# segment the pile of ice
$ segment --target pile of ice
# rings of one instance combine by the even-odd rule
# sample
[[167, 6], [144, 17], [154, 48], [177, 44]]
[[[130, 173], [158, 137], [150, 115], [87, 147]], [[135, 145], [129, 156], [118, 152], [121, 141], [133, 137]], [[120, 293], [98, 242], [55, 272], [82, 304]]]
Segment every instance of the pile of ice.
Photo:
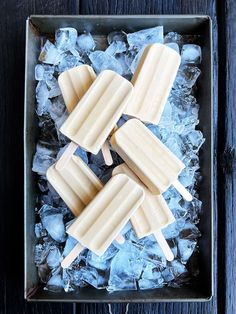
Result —
[[[197, 129], [199, 104], [194, 96], [197, 80], [201, 72], [198, 67], [201, 61], [201, 48], [194, 44], [198, 36], [183, 36], [173, 32], [163, 35], [163, 27], [159, 26], [132, 33], [126, 33], [122, 31], [116, 31], [104, 36], [93, 36], [89, 33], [79, 34], [72, 28], [64, 28], [56, 30], [54, 43], [44, 38], [44, 42], [39, 57], [40, 63], [35, 66], [35, 77], [38, 82], [36, 89], [36, 111], [38, 116], [40, 133], [33, 162], [33, 171], [38, 172], [38, 182], [39, 192], [35, 211], [38, 221], [35, 227], [35, 234], [37, 238], [37, 243], [35, 247], [35, 262], [38, 268], [38, 274], [46, 289], [71, 291], [89, 285], [110, 291], [125, 289], [139, 289], [160, 288], [164, 286], [178, 287], [198, 274], [198, 269], [196, 260], [197, 252], [197, 243], [200, 233], [197, 226], [201, 209], [201, 202], [198, 198], [197, 187], [201, 177], [199, 170], [199, 150], [204, 141], [202, 133]], [[68, 115], [58, 84], [57, 78], [60, 73], [68, 69], [85, 63], [91, 65], [97, 73], [105, 69], [111, 69], [122, 75], [127, 79], [131, 79], [143, 50], [146, 45], [151, 43], [163, 43], [179, 52], [182, 60], [179, 71], [159, 125], [147, 125], [149, 129], [183, 161], [186, 166], [185, 170], [181, 173], [180, 180], [184, 186], [188, 188], [194, 197], [192, 202], [187, 202], [171, 187], [164, 196], [177, 221], [162, 230], [174, 254], [175, 258], [173, 262], [166, 261], [155, 239], [151, 236], [138, 240], [130, 224], [123, 230], [126, 240], [125, 244], [121, 246], [114, 242], [102, 257], [97, 256], [86, 248], [73, 263], [71, 268], [63, 270], [60, 266], [61, 261], [75, 245], [75, 240], [67, 236], [65, 231], [67, 223], [74, 217], [47, 181], [45, 175], [46, 171], [61, 155], [68, 141], [58, 130]], [[104, 163], [101, 153], [95, 156], [79, 149], [75, 152], [83, 159], [101, 180], [105, 182], [110, 178], [112, 169], [122, 162], [121, 158], [113, 151], [114, 165], [108, 168]], [[118, 125], [122, 125], [129, 117], [123, 116], [119, 121]]]

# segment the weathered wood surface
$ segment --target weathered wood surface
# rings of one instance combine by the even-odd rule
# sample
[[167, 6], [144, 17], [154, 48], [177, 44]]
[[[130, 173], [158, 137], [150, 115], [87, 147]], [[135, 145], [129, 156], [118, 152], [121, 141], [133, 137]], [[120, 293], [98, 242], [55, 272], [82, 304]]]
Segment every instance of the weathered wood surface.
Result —
[[[235, 241], [236, 237], [236, 214], [234, 201], [236, 197], [235, 185], [236, 181], [235, 166], [235, 154], [236, 134], [234, 126], [236, 119], [235, 101], [236, 97], [235, 81], [236, 67], [236, 19], [236, 2], [232, 0], [223, 1], [209, 0], [194, 0], [190, 1], [174, 0], [78, 0], [1, 0], [0, 5], [0, 31], [1, 41], [0, 58], [1, 62], [0, 89], [0, 145], [1, 149], [0, 158], [0, 191], [1, 195], [0, 230], [2, 244], [1, 248], [0, 287], [0, 313], [92, 313], [108, 313], [108, 308], [106, 304], [47, 304], [43, 303], [33, 304], [26, 303], [23, 298], [23, 139], [22, 135], [23, 123], [24, 45], [25, 41], [25, 19], [31, 14], [207, 14], [211, 16], [213, 21], [214, 67], [214, 104], [215, 168], [214, 180], [215, 186], [215, 230], [214, 234], [215, 242], [215, 295], [211, 301], [206, 303], [170, 303], [148, 304], [130, 304], [129, 313], [141, 314], [168, 313], [191, 313], [195, 314], [206, 313], [236, 313], [235, 299], [236, 295], [234, 264], [236, 265]], [[116, 304], [111, 306], [114, 313], [125, 313], [125, 304]], [[17, 255], [17, 260], [12, 259], [13, 250]], [[219, 107], [217, 100], [219, 94]], [[220, 49], [218, 53], [218, 41]]]

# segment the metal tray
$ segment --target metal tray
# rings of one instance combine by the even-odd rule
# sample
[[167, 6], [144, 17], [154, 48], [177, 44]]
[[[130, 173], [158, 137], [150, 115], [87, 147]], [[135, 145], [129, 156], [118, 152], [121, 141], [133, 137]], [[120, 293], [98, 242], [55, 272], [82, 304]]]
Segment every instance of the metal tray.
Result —
[[[212, 46], [211, 38], [212, 34], [211, 19], [207, 16], [185, 15], [156, 15], [126, 16], [31, 16], [26, 22], [25, 96], [24, 131], [24, 199], [25, 220], [24, 221], [25, 235], [24, 239], [25, 249], [25, 298], [29, 301], [79, 302], [129, 302], [194, 301], [207, 301], [212, 297], [213, 285], [213, 263], [212, 256], [213, 244], [212, 182], [212, 152], [213, 148], [212, 135]], [[39, 281], [36, 267], [33, 260], [33, 255], [35, 241], [34, 230], [35, 212], [36, 178], [31, 169], [33, 156], [37, 139], [37, 121], [35, 113], [35, 88], [34, 69], [40, 50], [40, 35], [53, 34], [57, 28], [69, 26], [76, 28], [80, 32], [86, 30], [98, 35], [107, 34], [113, 30], [122, 30], [130, 32], [163, 24], [165, 32], [176, 31], [182, 34], [201, 34], [200, 43], [203, 55], [202, 72], [198, 87], [197, 98], [200, 105], [199, 128], [203, 131], [206, 141], [200, 155], [201, 172], [203, 176], [200, 188], [200, 198], [203, 203], [203, 210], [199, 226], [202, 236], [199, 242], [200, 253], [199, 257], [200, 275], [188, 285], [178, 288], [170, 288], [166, 287], [159, 289], [139, 291], [125, 291], [109, 293], [104, 290], [97, 290], [93, 288], [84, 288], [76, 293], [55, 293], [44, 291]]]

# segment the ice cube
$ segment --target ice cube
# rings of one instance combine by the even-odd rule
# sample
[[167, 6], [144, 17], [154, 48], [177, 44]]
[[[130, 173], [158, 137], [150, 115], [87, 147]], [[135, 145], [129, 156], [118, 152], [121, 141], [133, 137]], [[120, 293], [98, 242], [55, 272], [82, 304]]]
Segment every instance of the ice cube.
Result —
[[38, 182], [38, 186], [41, 192], [46, 192], [48, 189], [47, 178], [44, 176], [39, 176]]
[[41, 222], [40, 223], [36, 223], [35, 226], [35, 234], [37, 238], [39, 238], [43, 237], [47, 235], [47, 233], [46, 229], [44, 229]]
[[124, 42], [120, 41], [113, 41], [108, 47], [108, 48], [104, 51], [108, 54], [112, 56], [115, 56], [117, 54], [122, 53], [126, 51], [126, 44]]
[[43, 289], [48, 290], [54, 292], [58, 292], [62, 290], [64, 285], [63, 282], [62, 278], [60, 274], [55, 274], [57, 275], [52, 276], [47, 283], [47, 286]]
[[110, 33], [109, 33], [107, 37], [107, 42], [108, 40], [109, 45], [113, 43], [114, 42], [120, 41], [121, 42], [126, 42], [127, 40], [127, 34], [126, 36], [125, 32], [119, 31], [114, 31]]
[[94, 50], [94, 49], [96, 45], [94, 40], [91, 34], [89, 33], [85, 33], [87, 34], [82, 34], [78, 36], [77, 41], [77, 45], [79, 49], [82, 53], [86, 53], [90, 51]]
[[105, 163], [103, 155], [101, 151], [102, 150], [100, 150], [97, 155], [91, 154], [90, 159], [90, 163], [92, 164], [96, 164], [96, 166], [100, 167], [105, 166]]
[[54, 71], [55, 70], [53, 66], [48, 65], [44, 64], [37, 64], [35, 67], [35, 79], [39, 81], [44, 80], [48, 80], [52, 79]]
[[46, 80], [46, 83], [49, 89], [49, 93], [48, 98], [53, 98], [57, 96], [61, 95], [61, 91], [57, 80], [55, 77], [53, 77], [49, 80]]
[[174, 50], [179, 54], [180, 52], [179, 45], [178, 44], [173, 42], [174, 43], [166, 43], [165, 45]]
[[178, 254], [180, 258], [182, 263], [186, 263], [193, 253], [195, 249], [197, 242], [193, 240], [183, 239], [179, 239], [178, 242]]
[[164, 38], [164, 41], [166, 44], [171, 43], [177, 43], [179, 46], [182, 42], [182, 36], [179, 34], [175, 32], [170, 32], [166, 34]]
[[140, 277], [143, 267], [143, 262], [140, 256], [140, 251], [132, 245], [128, 243], [125, 243], [125, 248], [118, 252], [112, 260], [111, 264], [109, 281], [107, 290], [110, 291], [124, 290], [126, 289], [132, 290], [136, 290], [137, 286], [136, 282]]
[[54, 152], [44, 147], [39, 143], [38, 143], [36, 147], [36, 152], [34, 156], [33, 161], [32, 171], [36, 172], [41, 175], [46, 175], [47, 170], [55, 161]]
[[156, 26], [158, 27], [148, 28], [150, 29], [145, 29], [132, 33], [127, 34], [127, 38], [129, 46], [132, 48], [137, 48], [138, 50], [145, 46], [149, 44], [156, 43], [163, 43], [164, 39], [163, 38], [163, 26]]
[[62, 261], [62, 257], [60, 252], [58, 248], [55, 246], [53, 247], [51, 247], [49, 253], [47, 257], [47, 263], [50, 269], [53, 269], [60, 266], [60, 262]]
[[65, 257], [66, 257], [78, 242], [77, 240], [70, 236], [69, 235], [66, 241], [65, 248], [64, 246], [63, 254], [61, 254]]
[[205, 140], [201, 131], [197, 130], [192, 130], [192, 131], [188, 133], [186, 137], [186, 141], [189, 147], [190, 148], [191, 148], [194, 153], [198, 152], [202, 145], [205, 141]]
[[109, 268], [110, 264], [111, 263], [107, 260], [104, 260], [103, 257], [100, 257], [93, 253], [94, 252], [89, 251], [87, 256], [86, 263], [87, 265], [97, 269], [105, 271], [105, 270]]
[[119, 62], [114, 57], [103, 51], [100, 51], [99, 50], [92, 52], [89, 56], [90, 61], [91, 59], [92, 65], [92, 66], [97, 74], [98, 74], [102, 71], [108, 69], [116, 72], [121, 75], [123, 74], [123, 71], [121, 66]]
[[48, 243], [44, 243], [42, 244], [36, 244], [34, 251], [34, 261], [36, 265], [37, 266], [38, 266], [44, 263], [48, 254], [48, 253], [50, 249], [50, 245]]
[[186, 63], [193, 64], [197, 65], [201, 63], [202, 56], [201, 53], [201, 47], [197, 45], [193, 44], [184, 44], [181, 51], [181, 61], [183, 64]]
[[104, 289], [107, 285], [108, 276], [104, 272], [89, 266], [85, 266], [87, 267], [82, 267], [80, 270], [80, 276], [81, 276], [80, 280], [88, 283], [97, 289]]
[[69, 50], [74, 48], [76, 44], [77, 36], [77, 30], [73, 28], [68, 27], [64, 28], [61, 28], [55, 31], [55, 45], [58, 50], [63, 51], [69, 51]]
[[81, 57], [72, 55], [70, 54], [66, 54], [60, 62], [57, 67], [57, 71], [60, 73], [61, 73], [67, 70], [72, 68], [83, 64]]
[[40, 55], [38, 60], [44, 63], [49, 64], [55, 65], [59, 63], [61, 58], [60, 54], [62, 53], [55, 47], [53, 43], [52, 43], [48, 40], [47, 40], [41, 51]]
[[122, 68], [123, 74], [123, 75], [127, 80], [131, 80], [132, 76], [132, 73], [129, 66], [127, 65], [126, 60], [126, 54], [122, 53], [121, 54], [117, 54], [115, 57], [116, 59], [120, 64]]
[[147, 264], [144, 269], [140, 280], [138, 282], [139, 288], [142, 289], [149, 289], [160, 288], [164, 286], [164, 280], [158, 268], [152, 263], [147, 263]]
[[84, 150], [80, 147], [78, 147], [74, 154], [77, 156], [79, 156], [87, 165], [88, 163], [88, 157], [86, 151]]
[[53, 206], [44, 205], [43, 206], [40, 210], [40, 215], [43, 226], [54, 240], [61, 243], [66, 241], [65, 227], [63, 221], [63, 215], [62, 213], [58, 213], [58, 210], [52, 207]]
[[39, 81], [36, 87], [36, 92], [37, 108], [36, 110], [38, 115], [40, 115], [40, 116], [47, 113], [50, 107], [50, 103], [51, 104], [48, 98], [49, 98], [49, 90], [45, 81]]
[[200, 69], [194, 66], [182, 65], [181, 65], [178, 71], [174, 84], [174, 88], [181, 88], [183, 87], [192, 88], [193, 86], [196, 82], [198, 78], [201, 73]]
[[130, 70], [134, 75], [134, 73], [136, 69], [140, 59], [143, 53], [145, 46], [141, 48], [134, 58], [130, 66]]

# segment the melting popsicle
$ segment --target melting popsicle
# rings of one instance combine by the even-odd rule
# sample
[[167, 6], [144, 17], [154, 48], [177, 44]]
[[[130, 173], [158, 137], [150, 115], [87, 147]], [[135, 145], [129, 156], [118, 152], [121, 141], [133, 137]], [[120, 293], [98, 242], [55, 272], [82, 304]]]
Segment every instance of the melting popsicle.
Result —
[[192, 196], [178, 180], [178, 176], [185, 166], [152, 132], [139, 120], [135, 119], [131, 119], [113, 134], [110, 141], [112, 145], [117, 152], [132, 170], [149, 189], [154, 194], [160, 194], [167, 190], [172, 184], [186, 200], [190, 201], [192, 200]]
[[113, 175], [121, 174], [125, 174], [139, 184], [143, 189], [145, 193], [145, 197], [143, 202], [135, 213], [131, 216], [131, 222], [136, 233], [139, 239], [152, 234], [154, 235], [162, 250], [167, 260], [171, 261], [175, 258], [170, 248], [161, 231], [161, 229], [174, 222], [175, 219], [171, 211], [167, 205], [162, 195], [155, 195], [151, 194], [149, 190], [145, 186], [129, 167], [125, 163], [116, 167], [113, 171]]
[[[71, 113], [76, 106], [92, 84], [96, 78], [96, 75], [92, 67], [87, 65], [81, 65], [70, 69], [64, 72], [59, 75], [58, 81], [68, 112]], [[106, 164], [110, 166], [113, 162], [109, 147], [107, 140], [103, 145], [101, 149], [102, 149], [102, 153]]]
[[132, 96], [133, 87], [131, 83], [127, 80], [114, 72], [106, 69], [105, 71], [101, 72], [69, 116], [60, 129], [62, 133], [72, 140], [72, 141], [93, 154], [97, 154], [103, 145], [125, 109]]
[[99, 256], [102, 255], [117, 236], [133, 214], [140, 206], [144, 199], [144, 191], [139, 185], [127, 176], [123, 174], [118, 174], [110, 179], [104, 187], [95, 197], [84, 210], [76, 220], [75, 222], [70, 225], [67, 231], [68, 234], [78, 240], [79, 242], [61, 263], [63, 268], [67, 268], [78, 255], [85, 247], [89, 249]]
[[173, 84], [181, 61], [180, 55], [172, 49], [162, 44], [157, 43], [155, 44], [149, 45], [145, 48], [133, 77], [131, 81], [134, 86], [134, 91], [132, 100], [127, 107], [125, 111], [125, 114], [138, 118], [141, 120], [149, 123], [158, 124], [160, 119]]

